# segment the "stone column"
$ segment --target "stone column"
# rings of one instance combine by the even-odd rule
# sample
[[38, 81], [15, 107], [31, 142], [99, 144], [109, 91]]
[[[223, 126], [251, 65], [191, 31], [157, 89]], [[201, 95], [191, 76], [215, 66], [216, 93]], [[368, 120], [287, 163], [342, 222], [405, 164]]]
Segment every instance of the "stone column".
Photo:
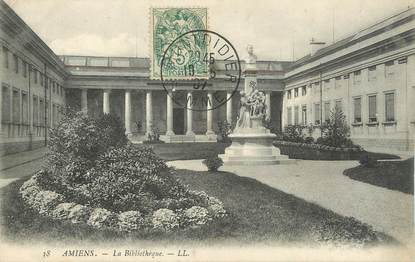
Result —
[[167, 106], [166, 104], [167, 110], [167, 127], [166, 136], [169, 136], [174, 135], [173, 126], [173, 107], [172, 92], [169, 92], [166, 97], [167, 97]]
[[265, 97], [266, 113], [266, 118], [264, 119], [269, 120], [271, 119], [271, 91], [266, 91], [265, 93]]
[[232, 124], [232, 94], [231, 92], [227, 92], [227, 96], [226, 109], [226, 119], [229, 124]]
[[125, 130], [126, 128], [125, 134], [128, 135], [126, 136], [131, 135], [131, 90], [127, 90], [126, 88], [125, 93]]
[[106, 89], [104, 89], [103, 92], [103, 113], [105, 114], [109, 114], [110, 112], [110, 90]]
[[206, 135], [210, 135], [214, 134], [212, 125], [213, 119], [213, 114], [212, 110], [213, 106], [213, 97], [212, 92], [208, 92], [207, 97], [208, 95], [207, 104], [207, 130]]
[[153, 117], [152, 106], [152, 92], [151, 90], [147, 90], [146, 93], [146, 134], [147, 136], [150, 132], [151, 133]]
[[85, 113], [86, 114], [88, 113], [87, 96], [87, 89], [81, 89], [81, 111]]
[[186, 135], [195, 135], [192, 128], [192, 112], [194, 112], [190, 109], [192, 109], [192, 101], [193, 97], [192, 96], [192, 92], [190, 91], [188, 91], [187, 96], [187, 109], [186, 107], [187, 113], [187, 130]]

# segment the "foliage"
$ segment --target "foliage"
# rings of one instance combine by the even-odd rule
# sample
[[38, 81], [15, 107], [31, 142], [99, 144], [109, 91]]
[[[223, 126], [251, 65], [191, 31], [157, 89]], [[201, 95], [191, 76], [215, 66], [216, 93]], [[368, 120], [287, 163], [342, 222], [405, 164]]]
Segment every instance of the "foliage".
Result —
[[322, 125], [323, 137], [321, 141], [322, 144], [335, 147], [351, 147], [353, 144], [349, 138], [350, 134], [350, 128], [345, 121], [346, 117], [342, 111], [342, 110], [335, 106], [335, 109], [331, 111], [329, 121], [328, 121]]
[[96, 125], [102, 135], [107, 147], [107, 148], [114, 147], [118, 147], [126, 145], [128, 141], [127, 137], [125, 134], [126, 131], [122, 122], [120, 118], [114, 115], [110, 114], [104, 114], [96, 120]]
[[186, 196], [187, 189], [172, 178], [166, 165], [153, 151], [150, 147], [146, 147], [138, 148], [131, 145], [121, 148], [115, 148], [105, 153], [97, 160], [97, 164], [95, 168], [90, 170], [91, 182], [90, 190], [92, 197], [90, 204], [116, 211], [138, 210], [145, 214], [153, 211], [156, 200], [167, 198], [177, 198]]
[[223, 160], [217, 156], [215, 155], [216, 156], [211, 156], [201, 162], [205, 165], [206, 165], [209, 171], [217, 171], [219, 167], [221, 167], [223, 164]]
[[304, 136], [303, 131], [304, 127], [301, 125], [289, 125], [285, 127], [283, 133], [283, 140], [287, 141], [296, 142], [303, 142], [304, 140], [305, 134]]
[[308, 138], [307, 136], [304, 140], [305, 143], [310, 144], [314, 143], [314, 138], [310, 136]]
[[115, 214], [108, 210], [101, 208], [95, 208], [91, 213], [91, 214], [87, 222], [87, 224], [93, 227], [99, 228], [110, 227], [115, 223], [116, 219], [116, 218]]
[[217, 126], [218, 124], [218, 129], [221, 139], [221, 141], [226, 143], [227, 142], [231, 142], [231, 140], [229, 136], [231, 134], [232, 130], [232, 124], [227, 121], [228, 120], [224, 120], [222, 121], [218, 121]]
[[186, 218], [186, 222], [192, 225], [203, 225], [207, 223], [207, 222], [212, 219], [209, 217], [209, 213], [207, 209], [199, 206], [194, 206], [190, 208], [186, 210], [185, 210], [184, 214]]
[[160, 209], [154, 212], [152, 221], [155, 229], [159, 229], [167, 231], [169, 231], [175, 228], [179, 227], [179, 218], [175, 212], [169, 209]]
[[140, 132], [142, 128], [142, 122], [139, 120], [138, 119], [135, 123], [137, 130], [137, 132]]
[[120, 230], [129, 232], [137, 230], [144, 224], [144, 220], [140, 212], [138, 211], [126, 211], [128, 212], [123, 212], [118, 215], [118, 225]]

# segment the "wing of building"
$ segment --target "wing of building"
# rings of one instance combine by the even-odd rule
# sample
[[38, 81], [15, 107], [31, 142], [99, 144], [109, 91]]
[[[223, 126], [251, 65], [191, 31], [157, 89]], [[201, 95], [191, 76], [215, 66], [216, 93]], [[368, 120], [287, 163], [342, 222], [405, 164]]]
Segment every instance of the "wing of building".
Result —
[[[44, 146], [48, 139], [47, 127], [52, 127], [58, 123], [61, 117], [60, 110], [66, 106], [85, 111], [91, 116], [98, 116], [103, 113], [117, 114], [123, 121], [128, 135], [132, 141], [141, 141], [152, 128], [157, 128], [166, 142], [184, 142], [215, 141], [219, 130], [218, 123], [222, 121], [235, 122], [239, 106], [239, 95], [235, 94], [224, 105], [213, 111], [191, 111], [177, 105], [164, 90], [161, 82], [149, 79], [149, 58], [74, 56], [57, 56], [6, 3], [0, 0], [0, 68], [1, 96], [0, 155], [7, 154]], [[316, 125], [314, 135], [319, 136], [318, 125], [327, 118], [330, 110], [337, 106], [342, 108], [351, 127], [352, 138], [355, 142], [368, 146], [394, 147], [403, 151], [414, 147], [415, 111], [411, 107], [411, 102], [415, 101], [415, 79], [414, 9], [410, 9], [386, 19], [336, 43], [316, 50], [310, 55], [294, 62], [276, 61], [258, 61], [258, 84], [260, 89], [265, 91], [269, 112], [271, 128], [277, 131], [290, 124]], [[224, 69], [220, 62], [217, 66], [218, 77], [209, 84], [210, 96], [214, 95], [217, 102], [230, 98], [233, 88], [223, 75]], [[184, 101], [191, 95], [194, 99], [206, 95], [206, 91], [195, 90], [188, 82], [177, 83], [174, 95], [176, 101]], [[242, 78], [240, 86], [244, 87]]]

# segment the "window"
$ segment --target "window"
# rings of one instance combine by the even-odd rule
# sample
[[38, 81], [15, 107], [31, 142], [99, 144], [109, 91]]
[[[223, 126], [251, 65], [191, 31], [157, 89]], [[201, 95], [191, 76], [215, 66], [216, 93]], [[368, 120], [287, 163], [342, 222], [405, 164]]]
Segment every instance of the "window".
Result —
[[3, 59], [4, 66], [5, 68], [9, 68], [9, 50], [5, 47], [3, 45], [3, 57], [4, 61]]
[[300, 107], [296, 106], [294, 108], [294, 124], [297, 125], [299, 124], [299, 108]]
[[24, 61], [22, 61], [22, 65], [23, 69], [22, 72], [23, 70], [23, 75], [26, 79], [27, 75], [27, 63]]
[[369, 103], [369, 122], [377, 122], [377, 118], [376, 101], [376, 95], [372, 95], [368, 97]]
[[33, 121], [34, 125], [38, 125], [38, 110], [39, 112], [38, 104], [38, 100], [37, 96], [34, 95], [33, 98]]
[[385, 96], [385, 120], [388, 121], [395, 121], [394, 110], [394, 106], [395, 94], [393, 93], [386, 93]]
[[13, 56], [14, 58], [14, 70], [17, 75], [19, 71], [19, 61], [18, 56], [14, 54]]
[[5, 122], [10, 122], [10, 110], [11, 102], [10, 93], [10, 89], [6, 86], [2, 86], [2, 105], [1, 103], [2, 109], [2, 121]]
[[336, 78], [335, 76], [335, 88], [337, 88], [341, 87], [342, 83], [341, 80], [342, 80], [341, 76], [337, 76]]
[[287, 99], [291, 99], [291, 90], [288, 90], [287, 93]]
[[294, 97], [298, 97], [298, 88], [295, 88], [294, 91]]
[[393, 59], [392, 61], [389, 61], [385, 63], [385, 76], [386, 78], [391, 77], [395, 74], [394, 69], [395, 71], [394, 63]]
[[39, 72], [40, 78], [40, 85], [43, 86], [44, 84], [44, 75], [40, 73]]
[[37, 84], [38, 80], [38, 73], [36, 69], [33, 70], [34, 76], [34, 83]]
[[357, 71], [356, 71], [353, 73], [354, 77], [354, 83], [357, 84], [361, 82], [361, 71], [359, 70]]
[[16, 124], [20, 123], [20, 115], [21, 111], [20, 104], [20, 94], [19, 90], [15, 89], [14, 91], [13, 89], [13, 97], [12, 101], [13, 105], [13, 113], [12, 111], [13, 117], [13, 123], [17, 123]]
[[55, 82], [52, 82], [52, 92], [54, 95], [55, 91]]
[[325, 122], [328, 122], [330, 119], [330, 102], [325, 102], [324, 105], [324, 118]]
[[288, 125], [292, 125], [292, 107], [288, 107], [287, 110], [287, 123]]
[[40, 116], [39, 122], [38, 122], [40, 126], [44, 126], [45, 111], [45, 107], [44, 102], [42, 99], [39, 99], [39, 118]]
[[354, 122], [356, 123], [360, 123], [362, 122], [361, 111], [361, 99], [359, 96], [358, 98], [354, 98]]
[[368, 68], [368, 79], [369, 81], [373, 81], [376, 80], [376, 65], [374, 66], [372, 66]]
[[28, 106], [28, 97], [27, 93], [22, 91], [22, 122], [23, 124], [27, 124], [29, 123]]
[[335, 105], [335, 106], [338, 110], [342, 110], [342, 101], [340, 100], [336, 100]]
[[307, 90], [306, 86], [303, 86], [302, 89], [302, 96], [305, 96], [307, 94]]
[[318, 103], [316, 105], [315, 103], [315, 108], [314, 112], [315, 114], [315, 124], [320, 124], [321, 120], [321, 115], [320, 104]]
[[304, 105], [302, 107], [302, 123], [303, 125], [307, 125], [307, 107], [308, 106]]

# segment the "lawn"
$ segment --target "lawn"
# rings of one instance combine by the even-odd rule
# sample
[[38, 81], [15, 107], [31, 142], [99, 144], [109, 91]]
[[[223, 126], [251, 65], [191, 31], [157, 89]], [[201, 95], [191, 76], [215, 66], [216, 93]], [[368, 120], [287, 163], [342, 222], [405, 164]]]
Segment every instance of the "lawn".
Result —
[[149, 144], [137, 144], [136, 146], [140, 147], [145, 146], [152, 146], [155, 153], [163, 159], [167, 161], [178, 160], [203, 159], [213, 155], [223, 154], [226, 147], [230, 146], [230, 143], [210, 142], [203, 142], [201, 143], [171, 143]]
[[403, 161], [393, 161], [377, 162], [373, 167], [369, 167], [359, 166], [348, 169], [344, 171], [344, 175], [356, 180], [382, 187], [403, 192], [403, 193], [414, 194], [414, 158], [410, 158]]
[[173, 175], [194, 190], [204, 190], [210, 195], [215, 196], [222, 200], [230, 214], [228, 218], [214, 223], [208, 227], [174, 232], [163, 234], [148, 234], [144, 232], [129, 234], [124, 234], [112, 231], [101, 231], [85, 226], [81, 226], [49, 219], [40, 216], [36, 213], [25, 208], [17, 192], [24, 179], [15, 182], [0, 190], [0, 196], [2, 200], [2, 211], [1, 215], [4, 226], [2, 234], [8, 238], [21, 242], [27, 241], [27, 236], [47, 242], [64, 241], [78, 242], [91, 241], [138, 240], [194, 242], [206, 243], [217, 243], [221, 241], [232, 244], [268, 243], [272, 242], [298, 244], [317, 245], [329, 240], [339, 244], [363, 243], [368, 246], [384, 243], [397, 243], [394, 239], [378, 232], [374, 232], [368, 225], [364, 225], [352, 218], [347, 218], [308, 202], [265, 185], [253, 179], [240, 177], [231, 173], [223, 172], [197, 172], [186, 170], [176, 170]]

